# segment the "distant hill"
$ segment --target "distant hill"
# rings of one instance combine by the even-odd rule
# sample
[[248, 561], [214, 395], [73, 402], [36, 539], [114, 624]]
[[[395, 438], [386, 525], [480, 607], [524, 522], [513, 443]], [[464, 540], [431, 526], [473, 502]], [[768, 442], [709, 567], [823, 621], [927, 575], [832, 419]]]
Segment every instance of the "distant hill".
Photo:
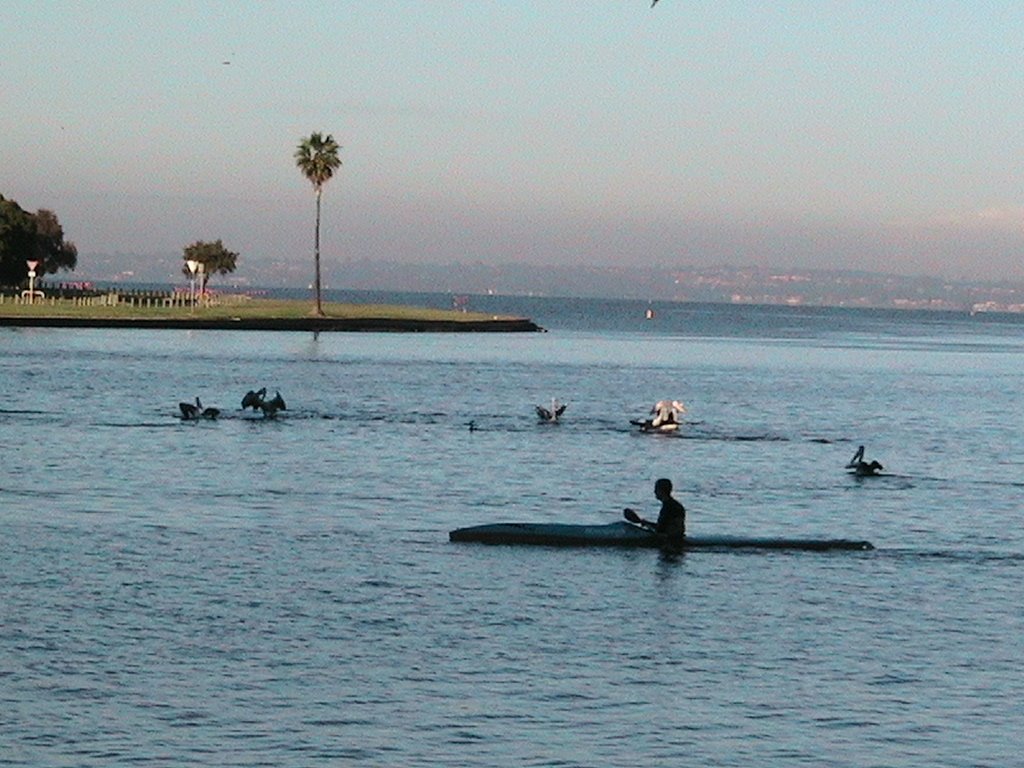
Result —
[[[912, 277], [870, 272], [722, 266], [714, 267], [671, 265], [636, 267], [461, 263], [440, 264], [352, 261], [324, 264], [325, 287], [364, 290], [546, 296], [566, 296], [714, 302], [826, 306], [881, 307], [1024, 312], [1024, 284], [954, 281], [924, 276]], [[187, 283], [180, 271], [181, 253], [169, 254], [80, 254], [78, 270], [68, 278], [102, 283]], [[310, 279], [311, 259], [303, 259], [251, 265], [242, 259], [238, 273], [214, 280], [212, 288], [268, 288], [305, 287]]]

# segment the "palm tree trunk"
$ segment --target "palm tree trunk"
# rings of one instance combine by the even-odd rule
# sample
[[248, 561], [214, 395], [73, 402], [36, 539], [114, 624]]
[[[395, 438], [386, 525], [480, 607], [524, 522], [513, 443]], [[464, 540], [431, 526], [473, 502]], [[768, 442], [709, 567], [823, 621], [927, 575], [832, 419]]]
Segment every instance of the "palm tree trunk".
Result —
[[315, 291], [316, 307], [315, 312], [317, 316], [323, 316], [321, 296], [321, 278], [320, 255], [320, 230], [321, 208], [321, 188], [316, 189], [316, 215], [315, 238]]

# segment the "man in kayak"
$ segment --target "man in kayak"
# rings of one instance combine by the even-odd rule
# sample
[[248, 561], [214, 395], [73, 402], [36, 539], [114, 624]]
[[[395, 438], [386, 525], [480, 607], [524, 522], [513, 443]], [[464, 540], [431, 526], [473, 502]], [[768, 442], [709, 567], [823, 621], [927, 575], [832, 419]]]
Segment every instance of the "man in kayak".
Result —
[[681, 546], [685, 538], [685, 507], [671, 495], [673, 487], [671, 481], [666, 478], [661, 478], [656, 481], [654, 488], [654, 495], [662, 503], [657, 522], [652, 523], [639, 517], [632, 509], [625, 509], [626, 518], [652, 529], [659, 534], [665, 536], [668, 542]]

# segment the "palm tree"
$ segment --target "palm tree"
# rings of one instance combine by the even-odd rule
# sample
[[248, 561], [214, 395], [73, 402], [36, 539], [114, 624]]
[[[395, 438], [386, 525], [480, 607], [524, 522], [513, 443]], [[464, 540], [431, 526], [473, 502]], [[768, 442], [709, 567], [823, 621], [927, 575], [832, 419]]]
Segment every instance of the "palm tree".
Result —
[[320, 217], [322, 188], [331, 179], [335, 171], [341, 164], [338, 154], [340, 147], [330, 134], [324, 136], [315, 131], [308, 137], [301, 140], [294, 155], [297, 166], [313, 186], [316, 197], [315, 254], [315, 294], [316, 302], [315, 315], [323, 316], [321, 297], [320, 244]]

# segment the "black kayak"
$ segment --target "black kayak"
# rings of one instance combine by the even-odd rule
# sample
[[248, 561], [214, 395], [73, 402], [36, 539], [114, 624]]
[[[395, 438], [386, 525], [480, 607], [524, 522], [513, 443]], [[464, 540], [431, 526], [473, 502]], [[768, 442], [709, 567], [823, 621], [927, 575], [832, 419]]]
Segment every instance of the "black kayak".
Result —
[[[449, 537], [452, 542], [477, 542], [490, 544], [568, 546], [606, 546], [652, 548], [663, 548], [666, 544], [664, 538], [643, 527], [627, 522], [621, 521], [603, 525], [583, 525], [548, 523], [502, 523], [481, 525], [457, 529], [450, 532]], [[872, 543], [861, 540], [734, 536], [730, 535], [706, 535], [702, 536], [686, 536], [683, 549], [755, 549], [823, 551], [830, 550], [873, 550]]]

